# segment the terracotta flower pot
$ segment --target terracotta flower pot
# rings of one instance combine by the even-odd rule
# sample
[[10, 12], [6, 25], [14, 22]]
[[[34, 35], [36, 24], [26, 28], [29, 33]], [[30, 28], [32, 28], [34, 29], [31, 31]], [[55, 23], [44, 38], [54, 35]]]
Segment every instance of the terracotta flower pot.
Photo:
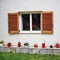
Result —
[[34, 44], [34, 47], [37, 48], [38, 46], [38, 44]]

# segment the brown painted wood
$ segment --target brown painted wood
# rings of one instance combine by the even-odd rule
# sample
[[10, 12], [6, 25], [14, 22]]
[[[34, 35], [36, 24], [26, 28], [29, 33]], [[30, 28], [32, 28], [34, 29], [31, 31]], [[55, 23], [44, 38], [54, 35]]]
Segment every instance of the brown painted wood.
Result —
[[19, 33], [19, 18], [17, 17], [19, 17], [18, 13], [8, 13], [8, 32], [11, 34]]
[[42, 12], [42, 33], [52, 34], [53, 32], [53, 12]]

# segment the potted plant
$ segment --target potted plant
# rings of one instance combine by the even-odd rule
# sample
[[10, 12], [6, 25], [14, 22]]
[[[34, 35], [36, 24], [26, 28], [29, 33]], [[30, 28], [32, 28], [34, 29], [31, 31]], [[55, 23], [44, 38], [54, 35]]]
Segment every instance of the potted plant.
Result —
[[2, 39], [0, 42], [0, 46], [3, 46], [4, 42]]
[[50, 48], [53, 48], [53, 45], [50, 45]]
[[34, 47], [37, 48], [38, 46], [38, 44], [34, 44]]
[[18, 42], [18, 47], [21, 47], [21, 42]]
[[42, 48], [45, 48], [46, 47], [44, 42], [43, 44], [42, 42]]
[[23, 44], [25, 45], [23, 46], [29, 46], [29, 43], [27, 42]]
[[55, 46], [57, 48], [59, 48], [59, 43], [56, 43]]
[[12, 43], [10, 42], [6, 44], [8, 45], [6, 46], [11, 47], [12, 45]]

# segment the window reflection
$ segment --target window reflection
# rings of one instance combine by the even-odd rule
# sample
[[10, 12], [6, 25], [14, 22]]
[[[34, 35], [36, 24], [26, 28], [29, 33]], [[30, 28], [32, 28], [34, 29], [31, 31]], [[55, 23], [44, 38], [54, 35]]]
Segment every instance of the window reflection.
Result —
[[30, 29], [30, 15], [28, 14], [22, 14], [22, 20], [23, 30], [25, 30], [29, 31]]
[[32, 14], [32, 30], [40, 30], [40, 14]]

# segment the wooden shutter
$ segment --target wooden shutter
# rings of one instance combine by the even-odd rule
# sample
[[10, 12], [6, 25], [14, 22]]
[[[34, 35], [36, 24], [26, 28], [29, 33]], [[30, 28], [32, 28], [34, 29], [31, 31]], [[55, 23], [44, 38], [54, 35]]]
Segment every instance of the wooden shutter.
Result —
[[11, 34], [19, 33], [19, 21], [17, 20], [19, 20], [18, 16], [19, 18], [19, 14], [17, 13], [8, 13], [8, 32]]
[[42, 12], [42, 33], [46, 33], [51, 34], [53, 33], [53, 12]]

